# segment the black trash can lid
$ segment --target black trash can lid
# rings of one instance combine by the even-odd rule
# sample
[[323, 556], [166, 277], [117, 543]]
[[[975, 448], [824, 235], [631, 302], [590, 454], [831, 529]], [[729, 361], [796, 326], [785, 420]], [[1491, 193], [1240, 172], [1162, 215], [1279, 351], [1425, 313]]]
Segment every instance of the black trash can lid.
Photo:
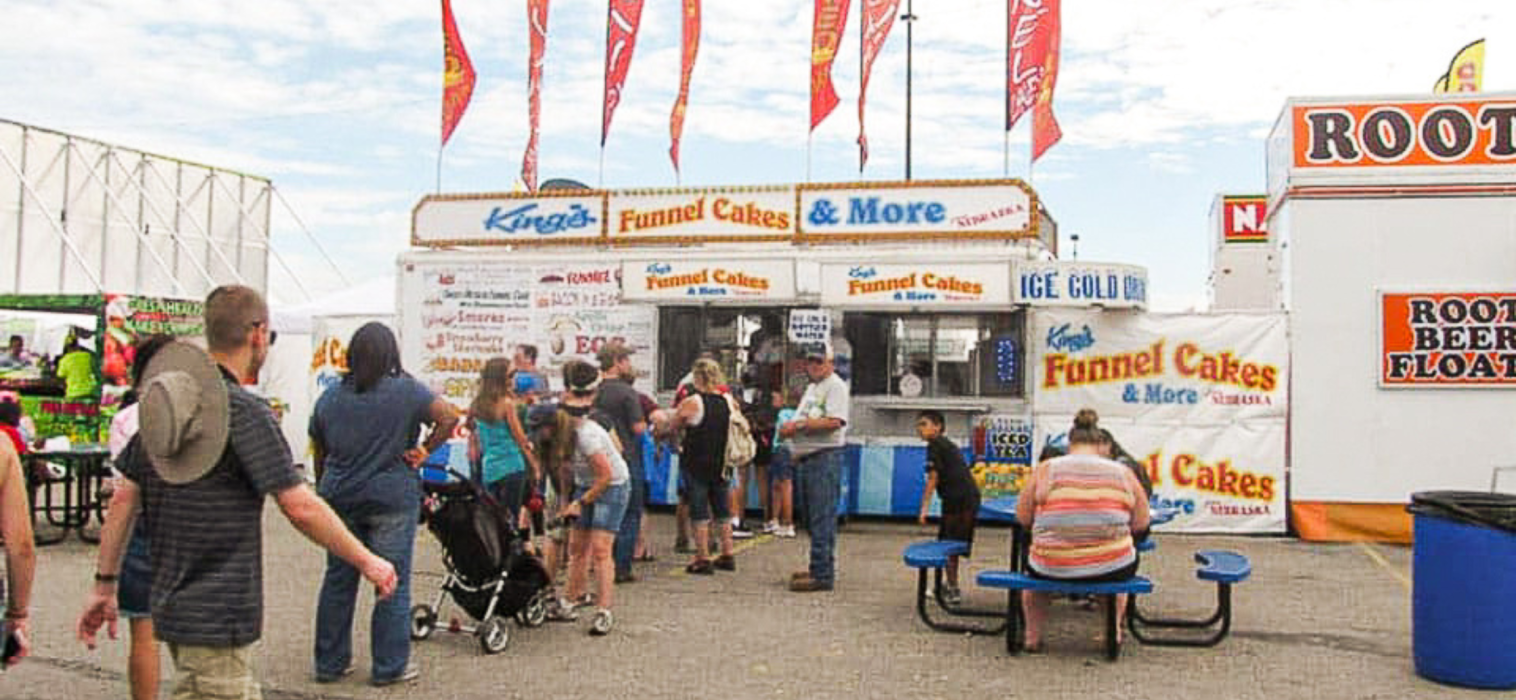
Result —
[[1425, 491], [1412, 494], [1412, 504], [1406, 509], [1413, 514], [1431, 515], [1448, 519], [1510, 532], [1516, 535], [1516, 495], [1473, 491]]

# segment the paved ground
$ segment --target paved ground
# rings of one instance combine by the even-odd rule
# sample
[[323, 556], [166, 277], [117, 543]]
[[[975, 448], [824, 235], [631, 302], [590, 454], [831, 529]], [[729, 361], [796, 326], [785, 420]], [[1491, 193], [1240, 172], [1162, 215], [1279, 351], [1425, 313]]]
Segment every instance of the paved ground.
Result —
[[[1145, 572], [1161, 584], [1149, 606], [1164, 613], [1197, 612], [1212, 605], [1213, 588], [1194, 579], [1188, 554], [1199, 548], [1231, 548], [1251, 556], [1255, 575], [1237, 590], [1234, 634], [1215, 650], [1144, 647], [1129, 640], [1119, 663], [1107, 663], [1100, 654], [1099, 617], [1064, 603], [1056, 604], [1048, 655], [1007, 658], [1002, 638], [931, 632], [913, 617], [914, 574], [900, 564], [901, 547], [935, 530], [901, 523], [853, 522], [841, 534], [840, 588], [833, 593], [791, 594], [780, 583], [803, 563], [808, 541], [760, 538], [743, 545], [737, 574], [687, 578], [666, 546], [673, 539], [670, 515], [650, 517], [660, 561], [641, 565], [642, 581], [618, 588], [618, 627], [607, 639], [589, 638], [583, 625], [559, 623], [517, 632], [507, 652], [483, 657], [472, 637], [442, 633], [414, 648], [425, 675], [415, 685], [381, 690], [367, 687], [366, 622], [357, 626], [360, 673], [339, 685], [321, 686], [309, 681], [315, 596], [324, 558], [270, 508], [266, 516], [267, 625], [258, 654], [258, 671], [270, 699], [343, 698], [534, 698], [581, 697], [850, 698], [854, 697], [1395, 698], [1487, 697], [1491, 694], [1442, 687], [1415, 676], [1411, 661], [1408, 548], [1307, 544], [1285, 539], [1160, 535], [1158, 552], [1144, 559]], [[94, 547], [72, 541], [41, 550], [39, 591], [35, 597], [36, 657], [0, 678], [0, 697], [18, 700], [125, 698], [125, 640], [89, 652], [73, 640], [72, 626], [93, 570]], [[418, 544], [417, 595], [434, 595], [441, 570], [436, 542], [424, 533]], [[1008, 529], [981, 530], [977, 568], [1004, 567]], [[966, 587], [972, 604], [996, 606], [1004, 597]]]

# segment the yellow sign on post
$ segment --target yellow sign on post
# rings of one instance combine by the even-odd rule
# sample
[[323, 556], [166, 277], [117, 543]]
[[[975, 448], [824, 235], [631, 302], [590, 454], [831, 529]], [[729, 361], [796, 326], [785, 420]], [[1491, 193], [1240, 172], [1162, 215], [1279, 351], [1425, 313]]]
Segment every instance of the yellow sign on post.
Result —
[[1439, 78], [1434, 87], [1434, 93], [1461, 92], [1479, 92], [1482, 88], [1482, 78], [1484, 59], [1484, 39], [1479, 39], [1462, 48], [1454, 57], [1447, 72]]

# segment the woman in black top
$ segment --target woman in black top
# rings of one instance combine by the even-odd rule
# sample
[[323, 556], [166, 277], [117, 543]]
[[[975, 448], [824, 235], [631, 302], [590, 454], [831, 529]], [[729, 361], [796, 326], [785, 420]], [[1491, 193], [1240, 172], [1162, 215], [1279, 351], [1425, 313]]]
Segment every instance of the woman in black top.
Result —
[[[732, 408], [731, 398], [717, 391], [725, 382], [724, 374], [716, 362], [709, 359], [696, 360], [691, 372], [693, 392], [679, 403], [673, 422], [674, 428], [685, 428], [680, 457], [680, 470], [685, 475], [695, 546], [695, 557], [686, 570], [693, 574], [712, 574], [714, 569], [735, 571], [729, 504], [728, 484], [724, 472], [727, 437]], [[713, 562], [707, 558], [710, 524], [713, 514], [721, 528], [721, 555]]]

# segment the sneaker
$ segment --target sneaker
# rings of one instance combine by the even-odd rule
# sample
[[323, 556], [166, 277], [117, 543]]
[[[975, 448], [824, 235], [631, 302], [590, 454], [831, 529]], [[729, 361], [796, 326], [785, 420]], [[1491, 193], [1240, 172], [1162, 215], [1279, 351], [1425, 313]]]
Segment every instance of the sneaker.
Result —
[[941, 599], [944, 604], [950, 607], [958, 607], [962, 605], [962, 595], [960, 589], [956, 587], [944, 585], [941, 594]]
[[780, 525], [777, 521], [772, 520], [764, 522], [762, 529], [762, 533], [772, 535], [777, 533], [780, 529]]
[[376, 687], [382, 687], [411, 682], [417, 680], [420, 675], [419, 667], [414, 664], [409, 664], [399, 676], [388, 679], [380, 679], [376, 678], [371, 681], [371, 684]]
[[712, 565], [715, 569], [731, 572], [735, 572], [737, 568], [735, 558], [730, 555], [722, 555], [713, 560]]
[[754, 538], [754, 533], [750, 530], [743, 528], [734, 527], [732, 534], [733, 538], [739, 540]]
[[319, 684], [330, 684], [352, 675], [356, 672], [356, 664], [350, 662], [349, 665], [337, 674], [333, 675], [323, 674], [319, 672], [314, 674], [314, 681]]
[[708, 559], [698, 559], [686, 566], [686, 572], [690, 574], [699, 575], [711, 575], [715, 572], [712, 561]]
[[559, 597], [553, 597], [548, 601], [546, 618], [548, 621], [561, 622], [572, 622], [578, 620], [578, 615], [573, 605]]
[[609, 633], [612, 629], [614, 625], [614, 617], [610, 610], [601, 608], [597, 610], [592, 620], [589, 632], [591, 636], [603, 636]]
[[784, 538], [793, 538], [797, 537], [796, 531], [793, 525], [785, 525], [777, 527], [775, 534], [777, 537]]
[[677, 553], [689, 553], [693, 552], [690, 542], [687, 538], [677, 538], [673, 549]]
[[616, 572], [614, 579], [614, 583], [619, 584], [633, 583], [641, 580], [634, 573], [630, 571], [624, 572]]

